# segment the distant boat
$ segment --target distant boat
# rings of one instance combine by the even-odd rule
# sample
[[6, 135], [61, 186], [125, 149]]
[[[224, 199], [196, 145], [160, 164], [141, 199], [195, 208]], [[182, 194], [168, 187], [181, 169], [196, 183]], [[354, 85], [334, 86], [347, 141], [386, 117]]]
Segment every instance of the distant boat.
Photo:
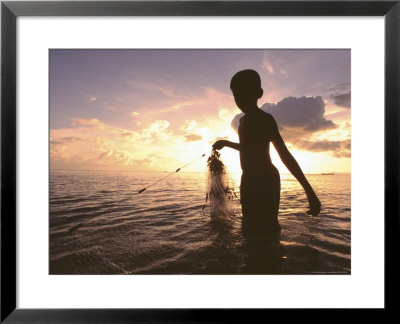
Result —
[[334, 175], [334, 172], [330, 172], [328, 173], [321, 173], [321, 175]]

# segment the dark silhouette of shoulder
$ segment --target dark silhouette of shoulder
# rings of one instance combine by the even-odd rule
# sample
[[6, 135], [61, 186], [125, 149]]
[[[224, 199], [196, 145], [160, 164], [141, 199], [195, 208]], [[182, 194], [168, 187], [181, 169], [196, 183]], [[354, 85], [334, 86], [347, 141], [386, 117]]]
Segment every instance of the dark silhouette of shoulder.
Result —
[[271, 114], [264, 111], [260, 109], [259, 108], [259, 113], [260, 119], [261, 117], [263, 121], [267, 123], [272, 124], [276, 123], [275, 119], [274, 118]]
[[259, 113], [258, 115], [262, 124], [266, 129], [270, 135], [274, 134], [278, 129], [276, 121], [272, 115], [260, 109], [259, 108]]

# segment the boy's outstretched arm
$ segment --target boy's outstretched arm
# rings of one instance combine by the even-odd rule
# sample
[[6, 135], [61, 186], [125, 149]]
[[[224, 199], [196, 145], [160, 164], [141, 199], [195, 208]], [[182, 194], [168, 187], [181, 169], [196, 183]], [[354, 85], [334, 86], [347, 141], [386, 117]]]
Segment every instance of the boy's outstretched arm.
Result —
[[224, 140], [219, 140], [215, 142], [212, 147], [216, 150], [219, 150], [226, 146], [237, 150], [239, 151], [240, 150], [240, 146], [239, 143], [235, 143], [230, 141]]
[[314, 216], [319, 214], [321, 208], [321, 204], [313, 189], [308, 181], [304, 175], [299, 165], [293, 156], [289, 151], [286, 146], [279, 132], [276, 122], [272, 116], [269, 123], [273, 125], [268, 125], [272, 131], [272, 141], [282, 161], [288, 169], [299, 182], [305, 191], [308, 199], [310, 209], [306, 212]]

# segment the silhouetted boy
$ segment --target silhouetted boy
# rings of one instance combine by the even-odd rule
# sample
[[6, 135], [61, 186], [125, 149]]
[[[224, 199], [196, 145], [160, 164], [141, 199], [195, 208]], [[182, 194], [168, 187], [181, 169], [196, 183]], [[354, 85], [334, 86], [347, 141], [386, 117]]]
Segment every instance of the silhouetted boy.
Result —
[[271, 115], [258, 108], [257, 101], [264, 95], [259, 74], [253, 70], [244, 70], [235, 74], [232, 79], [230, 85], [236, 104], [245, 114], [240, 120], [238, 132], [239, 136], [239, 143], [235, 143], [225, 140], [219, 140], [212, 145], [214, 149], [219, 150], [226, 146], [239, 150], [242, 172], [240, 188], [240, 197], [242, 208], [244, 233], [248, 239], [259, 238], [279, 238], [280, 228], [278, 220], [278, 215], [280, 196], [280, 176], [276, 167], [272, 164], [269, 152], [270, 142], [273, 143], [282, 161], [303, 187], [309, 202], [309, 214], [316, 215], [320, 212], [321, 204], [298, 164], [287, 148], [280, 134], [275, 120]]

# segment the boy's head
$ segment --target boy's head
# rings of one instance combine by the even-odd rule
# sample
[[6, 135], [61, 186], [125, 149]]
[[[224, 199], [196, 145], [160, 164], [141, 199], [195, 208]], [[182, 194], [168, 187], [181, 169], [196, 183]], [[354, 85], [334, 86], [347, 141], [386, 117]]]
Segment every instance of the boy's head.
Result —
[[262, 97], [263, 93], [263, 89], [261, 87], [261, 80], [259, 74], [255, 71], [250, 69], [246, 69], [238, 72], [233, 76], [231, 80], [230, 87], [233, 93], [234, 98], [237, 105], [242, 111], [246, 112], [247, 109], [252, 108], [257, 104], [257, 100]]

